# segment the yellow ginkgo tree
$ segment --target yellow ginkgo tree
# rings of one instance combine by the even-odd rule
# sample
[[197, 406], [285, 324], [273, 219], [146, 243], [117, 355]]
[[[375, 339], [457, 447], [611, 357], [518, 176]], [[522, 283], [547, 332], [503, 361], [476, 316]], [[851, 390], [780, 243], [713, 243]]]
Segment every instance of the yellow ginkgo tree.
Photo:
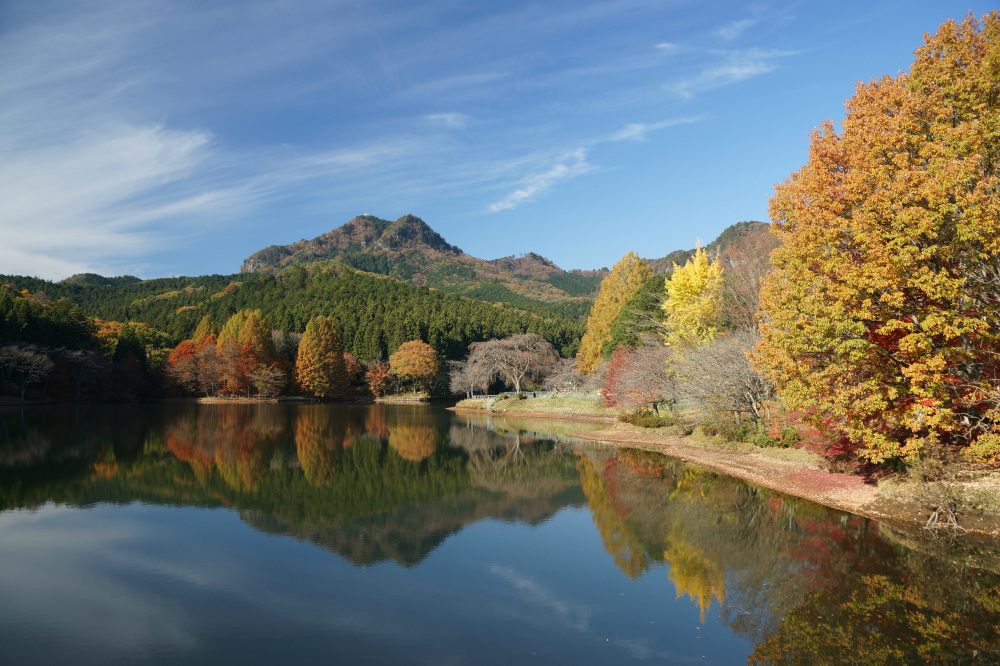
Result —
[[722, 268], [717, 260], [710, 261], [706, 251], [699, 243], [695, 255], [683, 266], [674, 265], [673, 273], [666, 281], [666, 299], [662, 306], [665, 312], [664, 333], [666, 344], [673, 347], [683, 347], [701, 344], [715, 339], [719, 333], [718, 324], [722, 303], [724, 283]]

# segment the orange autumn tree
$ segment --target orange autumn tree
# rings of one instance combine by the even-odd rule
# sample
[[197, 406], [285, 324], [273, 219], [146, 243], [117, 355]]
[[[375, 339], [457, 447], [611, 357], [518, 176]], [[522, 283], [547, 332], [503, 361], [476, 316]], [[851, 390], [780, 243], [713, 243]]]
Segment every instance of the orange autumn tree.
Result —
[[316, 316], [308, 322], [298, 349], [295, 370], [298, 383], [303, 390], [320, 397], [332, 397], [342, 394], [346, 389], [347, 379], [340, 333], [332, 319], [322, 316]]
[[965, 446], [983, 459], [1000, 457], [1000, 198], [1000, 94], [1000, 16], [995, 11], [979, 20], [970, 15], [962, 23], [947, 22], [918, 49], [910, 72], [858, 84], [839, 133], [829, 121], [813, 133], [808, 163], [778, 187], [769, 204], [774, 232], [783, 244], [771, 257], [776, 269], [766, 278], [760, 300], [764, 317], [756, 360], [790, 406], [808, 413], [813, 423], [841, 436], [837, 451], [853, 452], [873, 462], [916, 457], [933, 442]]
[[414, 340], [402, 344], [397, 351], [390, 356], [389, 365], [391, 374], [406, 382], [412, 382], [414, 393], [420, 388], [429, 390], [430, 384], [440, 367], [440, 362], [432, 347], [428, 344], [419, 340]]
[[371, 393], [376, 397], [381, 397], [385, 392], [388, 387], [391, 377], [389, 363], [384, 361], [378, 361], [370, 364], [365, 374], [365, 380]]

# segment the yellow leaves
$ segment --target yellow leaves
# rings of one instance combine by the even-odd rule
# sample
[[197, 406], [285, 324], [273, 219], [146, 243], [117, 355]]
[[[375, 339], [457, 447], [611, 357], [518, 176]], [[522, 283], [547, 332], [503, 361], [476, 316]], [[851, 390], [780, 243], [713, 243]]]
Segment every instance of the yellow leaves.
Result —
[[652, 276], [652, 271], [646, 261], [633, 252], [629, 252], [614, 265], [610, 274], [602, 281], [600, 290], [588, 317], [587, 326], [576, 358], [577, 368], [580, 372], [591, 372], [601, 359], [602, 347], [605, 342], [611, 339], [610, 330], [622, 307], [636, 291], [641, 286]]
[[675, 587], [677, 598], [687, 594], [699, 607], [701, 623], [705, 622], [707, 612], [714, 599], [721, 608], [726, 596], [725, 579], [725, 570], [720, 564], [712, 560], [700, 549], [678, 538], [673, 538], [663, 554], [664, 560], [670, 564], [669, 576]]
[[714, 339], [718, 333], [717, 323], [722, 303], [723, 283], [723, 272], [718, 260], [709, 262], [706, 251], [699, 244], [695, 256], [682, 267], [675, 265], [672, 275], [666, 282], [667, 299], [663, 305], [666, 316], [665, 342], [671, 346], [683, 346], [702, 343]]

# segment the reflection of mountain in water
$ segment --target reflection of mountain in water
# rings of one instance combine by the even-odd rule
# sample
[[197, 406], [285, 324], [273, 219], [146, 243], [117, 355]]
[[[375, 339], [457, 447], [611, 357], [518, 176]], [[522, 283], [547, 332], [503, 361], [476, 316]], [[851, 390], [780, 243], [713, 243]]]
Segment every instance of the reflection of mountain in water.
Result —
[[416, 564], [446, 538], [469, 523], [486, 518], [537, 524], [567, 505], [583, 503], [572, 455], [550, 440], [480, 427], [452, 427], [448, 413], [422, 406], [344, 405], [221, 404], [213, 405], [57, 409], [0, 416], [0, 473], [13, 479], [0, 492], [4, 507], [34, 506], [52, 498], [73, 503], [146, 501], [167, 504], [236, 507], [246, 522], [261, 530], [313, 541], [360, 565], [391, 559], [405, 565]]
[[[310, 463], [302, 454], [306, 450], [316, 451], [315, 456], [337, 461], [336, 471], [324, 476], [322, 483], [339, 495], [366, 496], [371, 503], [366, 510], [311, 514], [291, 519], [281, 511], [264, 512], [251, 509], [240, 513], [244, 520], [260, 530], [310, 540], [341, 555], [355, 564], [371, 564], [388, 558], [406, 566], [418, 563], [445, 539], [469, 523], [488, 518], [537, 524], [567, 505], [582, 503], [573, 457], [549, 441], [502, 434], [482, 428], [451, 427], [446, 438], [433, 412], [374, 405], [365, 413], [365, 433], [348, 448], [336, 449], [336, 437], [315, 436], [307, 447], [298, 437], [306, 428], [296, 427], [296, 444], [308, 479]], [[418, 498], [403, 496], [387, 504], [380, 499], [421, 485], [440, 489]], [[391, 482], [371, 473], [382, 474], [397, 472]], [[418, 477], [407, 475], [405, 470], [420, 470]], [[310, 433], [324, 432], [324, 427], [312, 427]]]
[[1000, 564], [995, 550], [957, 550], [946, 541], [933, 541], [773, 492], [650, 453], [583, 445], [516, 426], [512, 420], [488, 417], [452, 418], [442, 410], [427, 407], [319, 405], [226, 405], [50, 407], [0, 410], [0, 509], [34, 507], [50, 500], [76, 506], [140, 501], [169, 505], [236, 508], [244, 521], [259, 530], [309, 540], [359, 565], [391, 560], [407, 566], [420, 562], [450, 535], [481, 518], [538, 524], [565, 507], [587, 505], [605, 547], [621, 571], [635, 579], [656, 568], [665, 568], [676, 596], [689, 598], [705, 619], [711, 612], [758, 646], [751, 663], [824, 663], [848, 653], [862, 663], [916, 663], [940, 661], [1000, 663]]

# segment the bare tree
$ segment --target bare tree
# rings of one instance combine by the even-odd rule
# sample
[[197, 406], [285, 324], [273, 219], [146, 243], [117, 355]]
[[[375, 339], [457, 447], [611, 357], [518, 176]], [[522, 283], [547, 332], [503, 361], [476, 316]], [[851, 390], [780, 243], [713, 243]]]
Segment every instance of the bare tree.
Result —
[[286, 375], [281, 369], [273, 365], [261, 364], [251, 372], [251, 381], [259, 396], [267, 398], [272, 397], [279, 394], [286, 383]]
[[52, 355], [62, 363], [65, 368], [73, 393], [74, 399], [80, 399], [84, 391], [93, 385], [100, 375], [103, 365], [99, 357], [94, 352], [75, 350], [71, 351], [64, 348], [53, 350]]
[[753, 349], [759, 338], [756, 328], [745, 327], [727, 333], [723, 336], [707, 344], [676, 351], [671, 366], [677, 380], [679, 395], [694, 400], [717, 412], [732, 412], [738, 421], [742, 414], [748, 414], [752, 420], [761, 420], [765, 417], [766, 404], [773, 394], [774, 386], [754, 369], [747, 356], [747, 352]]
[[500, 378], [508, 387], [512, 387], [516, 392], [520, 392], [522, 380], [541, 376], [543, 372], [557, 362], [559, 357], [552, 345], [536, 334], [529, 333], [515, 335], [499, 340], [495, 339], [485, 342], [474, 343], [469, 346], [468, 364], [489, 369], [491, 376]]
[[19, 382], [21, 390], [21, 400], [25, 399], [29, 386], [47, 377], [52, 370], [53, 364], [48, 355], [43, 352], [25, 348], [20, 348], [14, 371], [18, 373]]
[[550, 367], [544, 379], [545, 386], [550, 390], [559, 391], [570, 391], [574, 392], [582, 389], [587, 377], [584, 375], [576, 372], [576, 366], [575, 359], [560, 359]]
[[658, 412], [657, 405], [662, 402], [673, 403], [677, 397], [677, 383], [671, 367], [672, 356], [670, 349], [656, 338], [647, 338], [641, 346], [633, 348], [619, 348], [613, 356], [606, 372], [604, 390], [605, 404], [611, 407], [618, 407], [632, 409], [648, 405]]
[[2, 383], [4, 393], [6, 393], [9, 387], [9, 381], [17, 365], [19, 354], [19, 348], [12, 346], [4, 346], [0, 348], [0, 383]]
[[452, 393], [458, 394], [463, 393], [469, 398], [478, 390], [485, 392], [488, 388], [493, 379], [492, 371], [482, 363], [477, 364], [466, 361], [448, 361], [449, 387]]
[[217, 346], [213, 342], [196, 351], [195, 356], [197, 361], [198, 373], [197, 381], [199, 389], [204, 392], [206, 396], [218, 395], [222, 382]]
[[764, 277], [773, 267], [770, 261], [771, 252], [781, 244], [766, 225], [743, 236], [735, 243], [722, 252], [719, 259], [722, 265], [725, 282], [723, 297], [722, 316], [724, 327], [756, 327], [761, 284]]

